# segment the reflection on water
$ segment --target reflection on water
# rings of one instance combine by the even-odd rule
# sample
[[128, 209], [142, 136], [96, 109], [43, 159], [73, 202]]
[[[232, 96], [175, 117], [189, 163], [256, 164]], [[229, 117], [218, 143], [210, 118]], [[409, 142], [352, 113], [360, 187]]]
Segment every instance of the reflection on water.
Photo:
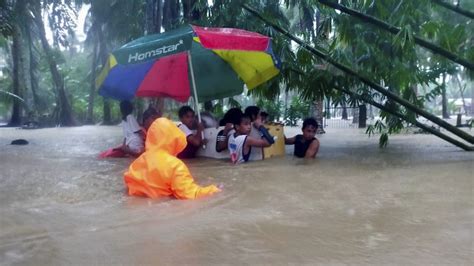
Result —
[[[289, 156], [237, 166], [224, 161], [201, 159], [189, 162], [190, 170], [201, 184], [224, 183], [224, 192], [216, 196], [196, 201], [156, 200], [126, 197], [121, 175], [132, 159], [96, 160], [97, 153], [122, 142], [120, 127], [90, 127], [30, 130], [0, 129], [0, 262], [5, 265], [18, 264], [40, 265], [65, 264], [280, 264], [338, 263], [363, 264], [472, 264], [473, 222], [473, 155], [426, 135], [404, 135], [392, 137], [388, 149], [380, 150], [376, 138], [369, 139], [359, 130], [331, 131], [321, 137], [320, 157], [314, 161], [297, 160]], [[25, 138], [31, 143], [26, 146], [6, 145], [15, 138]]]

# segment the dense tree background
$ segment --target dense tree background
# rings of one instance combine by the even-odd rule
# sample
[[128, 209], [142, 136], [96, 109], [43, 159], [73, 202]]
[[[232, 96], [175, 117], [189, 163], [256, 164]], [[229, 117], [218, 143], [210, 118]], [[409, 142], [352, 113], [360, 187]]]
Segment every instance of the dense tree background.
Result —
[[[251, 94], [213, 102], [210, 108], [219, 115], [232, 106], [257, 103], [265, 108], [274, 120], [282, 120], [292, 125], [310, 114], [321, 121], [327, 104], [343, 108], [360, 106], [364, 103], [336, 89], [343, 88], [364, 96], [402, 114], [415, 117], [413, 113], [365, 85], [352, 76], [347, 75], [294, 43], [242, 8], [243, 3], [249, 4], [264, 17], [326, 53], [333, 59], [350, 67], [355, 71], [419, 107], [445, 118], [462, 111], [466, 116], [474, 111], [467, 107], [469, 100], [474, 102], [473, 70], [440, 53], [419, 44], [416, 39], [421, 39], [471, 64], [474, 62], [474, 30], [472, 14], [474, 1], [435, 1], [353, 0], [331, 1], [303, 0], [258, 1], [202, 0], [43, 0], [0, 0], [0, 63], [2, 74], [0, 78], [0, 118], [12, 126], [17, 126], [28, 120], [38, 120], [44, 125], [72, 126], [81, 124], [114, 123], [119, 119], [117, 103], [98, 96], [95, 86], [95, 79], [109, 52], [140, 36], [170, 30], [187, 23], [205, 26], [233, 27], [256, 31], [272, 37], [275, 52], [283, 61], [281, 75], [256, 89]], [[381, 112], [374, 124], [368, 128], [370, 133], [382, 133], [382, 141], [391, 133], [399, 132], [408, 124], [386, 112]], [[370, 18], [358, 17], [337, 10], [327, 2], [339, 4], [398, 28], [398, 33], [394, 34], [370, 22]], [[78, 25], [78, 15], [81, 9], [88, 10], [84, 25]], [[462, 99], [464, 108], [459, 109], [450, 99]], [[82, 28], [87, 36], [80, 42], [76, 34]], [[165, 102], [165, 107], [170, 111], [177, 106], [173, 103]], [[136, 105], [142, 108], [145, 102], [139, 99]]]

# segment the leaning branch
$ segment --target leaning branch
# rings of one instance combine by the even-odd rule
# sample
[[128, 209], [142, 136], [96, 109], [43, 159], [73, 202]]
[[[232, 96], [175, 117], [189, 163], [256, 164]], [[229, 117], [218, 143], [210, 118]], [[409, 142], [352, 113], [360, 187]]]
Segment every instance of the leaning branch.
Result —
[[357, 78], [362, 82], [385, 96], [389, 99], [400, 104], [409, 110], [431, 121], [436, 124], [470, 143], [474, 143], [474, 137], [462, 130], [452, 125], [432, 114], [416, 106], [412, 103], [387, 90], [381, 86], [372, 81], [351, 69], [347, 66], [340, 63], [331, 58], [326, 54], [306, 43], [299, 38], [291, 34], [286, 30], [268, 20], [262, 16], [255, 10], [244, 3], [242, 7], [252, 14], [271, 26], [276, 30], [297, 43], [313, 54], [325, 60], [337, 68], [348, 74]]
[[[396, 27], [374, 17], [367, 15], [334, 2], [327, 0], [317, 0], [322, 4], [350, 15], [359, 19], [364, 22], [371, 24], [389, 32], [396, 35], [400, 32], [400, 28]], [[427, 49], [436, 54], [438, 54], [471, 70], [474, 70], [474, 63], [471, 62], [433, 43], [419, 37], [413, 36], [415, 43]]]
[[474, 12], [458, 7], [460, 6], [453, 5], [443, 1], [439, 0], [433, 0], [431, 1], [438, 5], [455, 12], [465, 16], [471, 19], [474, 19]]

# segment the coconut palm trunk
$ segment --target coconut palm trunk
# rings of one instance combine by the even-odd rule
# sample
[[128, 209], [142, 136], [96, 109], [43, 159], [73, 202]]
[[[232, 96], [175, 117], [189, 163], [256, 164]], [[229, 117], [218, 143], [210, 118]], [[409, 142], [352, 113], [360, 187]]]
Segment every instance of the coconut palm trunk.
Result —
[[75, 126], [77, 123], [73, 115], [72, 109], [67, 96], [65, 89], [64, 81], [60, 74], [50, 46], [47, 40], [43, 21], [41, 13], [41, 3], [38, 1], [33, 9], [34, 18], [38, 31], [41, 43], [46, 56], [47, 61], [49, 66], [53, 81], [55, 87], [57, 92], [57, 104], [59, 108], [58, 119], [58, 124], [62, 126]]
[[323, 121], [323, 112], [324, 102], [322, 96], [321, 98], [314, 100], [313, 104], [314, 104], [313, 112], [312, 116], [314, 117], [317, 122], [319, 126], [317, 132], [318, 134], [322, 134], [325, 133]]
[[95, 96], [96, 92], [96, 87], [95, 83], [96, 77], [96, 71], [98, 63], [97, 56], [98, 58], [98, 46], [99, 46], [98, 42], [96, 38], [94, 38], [91, 67], [90, 80], [90, 87], [87, 113], [86, 124], [93, 124], [94, 122], [93, 113]]
[[[12, 46], [11, 50], [12, 56], [12, 64], [13, 89], [13, 94], [22, 97], [24, 88], [24, 84], [20, 77], [21, 76], [22, 68], [21, 32], [19, 27], [15, 24], [12, 36]], [[13, 101], [12, 115], [9, 123], [7, 124], [10, 126], [17, 126], [21, 125], [22, 121], [22, 102], [14, 96]]]
[[445, 119], [449, 119], [450, 117], [449, 111], [448, 108], [447, 89], [446, 88], [446, 76], [447, 75], [443, 74], [442, 89], [442, 117]]

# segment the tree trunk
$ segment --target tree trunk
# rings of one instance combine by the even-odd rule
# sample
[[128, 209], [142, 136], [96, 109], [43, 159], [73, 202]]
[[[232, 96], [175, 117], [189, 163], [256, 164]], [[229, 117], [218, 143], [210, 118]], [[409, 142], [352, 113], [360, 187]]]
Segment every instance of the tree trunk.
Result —
[[183, 16], [186, 23], [190, 23], [191, 21], [191, 17], [192, 1], [190, 0], [182, 0], [183, 10]]
[[109, 99], [105, 98], [103, 98], [103, 125], [110, 125], [112, 124], [111, 113], [111, 108]]
[[359, 119], [358, 128], [365, 128], [367, 123], [366, 124], [367, 118], [367, 108], [365, 104], [360, 104], [358, 110], [359, 108]]
[[341, 105], [342, 105], [342, 120], [348, 120], [348, 118], [347, 105], [345, 101], [343, 101]]
[[[164, 9], [162, 0], [146, 0], [146, 8], [145, 12], [146, 16], [145, 23], [145, 35], [151, 34], [160, 33], [164, 17], [163, 13], [163, 9]], [[158, 97], [149, 99], [148, 104], [154, 107], [159, 113], [163, 113], [164, 103], [164, 98]], [[143, 107], [143, 103], [137, 104], [137, 117], [140, 118], [142, 114], [142, 109], [139, 108]]]
[[445, 79], [446, 81], [446, 74], [443, 74], [442, 89], [442, 117], [445, 119], [449, 119], [450, 117], [448, 108], [448, 104], [446, 84]]
[[474, 116], [474, 86], [471, 86], [471, 116]]
[[[318, 2], [322, 4], [341, 11], [342, 12], [348, 14], [353, 17], [355, 17], [366, 23], [370, 24], [396, 35], [400, 32], [400, 28], [396, 27], [376, 18], [346, 7], [330, 0], [318, 0]], [[474, 64], [468, 60], [464, 59], [459, 56], [433, 43], [413, 35], [413, 39], [415, 43], [427, 49], [436, 54], [438, 54], [452, 61], [462, 65], [471, 70], [474, 70]]]
[[157, 15], [156, 28], [156, 32], [161, 32], [163, 17], [163, 0], [158, 0], [158, 10]]
[[32, 32], [28, 31], [28, 35], [29, 61], [29, 66], [30, 84], [32, 92], [34, 105], [37, 111], [41, 108], [41, 104], [40, 99], [38, 95], [38, 79], [36, 75], [36, 71], [38, 67], [38, 63], [33, 51], [34, 44], [32, 39], [31, 37], [31, 33]]
[[168, 30], [172, 28], [178, 21], [180, 15], [179, 14], [179, 10], [180, 5], [179, 1], [175, 0], [164, 0], [163, 9], [163, 20], [162, 24], [165, 30]]
[[265, 18], [254, 9], [243, 3], [242, 7], [249, 12], [272, 27], [277, 31], [300, 45], [311, 53], [325, 60], [332, 65], [345, 73], [357, 78], [363, 83], [385, 96], [389, 99], [395, 101], [399, 104], [421, 116], [422, 116], [436, 124], [470, 143], [474, 143], [474, 137], [468, 133], [443, 120], [408, 101], [388, 91], [383, 87], [364, 76], [358, 73], [347, 66], [336, 61], [323, 52], [318, 48], [313, 47], [281, 27]]
[[[107, 61], [108, 57], [107, 44], [104, 37], [101, 24], [99, 26], [97, 32], [98, 41], [99, 47], [99, 53], [98, 51], [99, 59], [102, 64], [103, 67]], [[111, 110], [110, 101], [106, 98], [103, 97], [103, 123], [101, 124], [108, 125], [112, 124]]]
[[57, 91], [57, 99], [59, 110], [59, 122], [58, 120], [60, 126], [74, 126], [77, 124], [73, 116], [72, 110], [67, 97], [64, 86], [64, 81], [60, 74], [58, 70], [57, 65], [52, 53], [51, 48], [46, 38], [46, 35], [43, 20], [42, 21], [40, 2], [37, 2], [35, 8], [33, 8], [34, 15], [36, 24], [39, 32], [39, 36], [41, 41], [44, 52], [45, 52], [49, 67], [51, 72], [54, 85]]
[[[461, 82], [458, 76], [459, 75], [455, 75], [455, 78], [457, 82], [459, 87], [460, 93], [462, 100], [464, 113], [467, 117], [468, 113], [468, 111], [467, 106], [465, 100], [464, 93], [466, 89], [466, 85], [462, 86]], [[474, 102], [470, 104], [474, 104]]]
[[146, 17], [145, 22], [145, 35], [150, 34], [156, 33], [160, 33], [161, 31], [162, 22], [163, 14], [163, 9], [162, 0], [146, 0], [146, 8], [145, 13]]
[[323, 108], [324, 103], [322, 98], [318, 99], [313, 102], [314, 104], [313, 116], [317, 122], [319, 126], [317, 132], [319, 134], [325, 133], [323, 122]]
[[94, 124], [93, 112], [95, 95], [96, 93], [96, 83], [95, 85], [96, 75], [97, 66], [98, 48], [99, 44], [97, 39], [95, 39], [94, 42], [92, 57], [91, 69], [90, 82], [90, 89], [89, 96], [87, 113], [86, 124]]
[[[12, 42], [13, 42], [11, 51], [13, 64], [12, 68], [13, 88], [13, 94], [23, 98], [23, 83], [20, 78], [21, 73], [22, 69], [21, 50], [21, 33], [19, 27], [15, 26], [13, 31], [12, 38]], [[22, 102], [14, 96], [13, 100], [13, 104], [12, 115], [8, 126], [17, 126], [21, 125], [22, 121]]]

